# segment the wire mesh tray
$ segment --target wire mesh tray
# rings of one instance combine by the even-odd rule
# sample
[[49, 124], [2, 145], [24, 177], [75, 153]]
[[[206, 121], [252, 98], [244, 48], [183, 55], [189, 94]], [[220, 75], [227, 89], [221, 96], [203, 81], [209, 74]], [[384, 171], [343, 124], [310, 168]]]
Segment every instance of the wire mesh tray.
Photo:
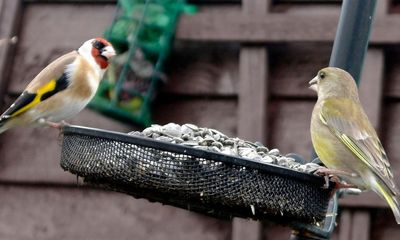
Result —
[[332, 189], [323, 189], [324, 182], [323, 178], [273, 165], [261, 163], [245, 159], [179, 145], [131, 135], [97, 129], [74, 126], [65, 126], [63, 130], [63, 139], [61, 157], [61, 167], [65, 170], [84, 178], [85, 182], [128, 194], [136, 198], [142, 198], [222, 218], [240, 217], [281, 222], [293, 222], [312, 223], [324, 219]]

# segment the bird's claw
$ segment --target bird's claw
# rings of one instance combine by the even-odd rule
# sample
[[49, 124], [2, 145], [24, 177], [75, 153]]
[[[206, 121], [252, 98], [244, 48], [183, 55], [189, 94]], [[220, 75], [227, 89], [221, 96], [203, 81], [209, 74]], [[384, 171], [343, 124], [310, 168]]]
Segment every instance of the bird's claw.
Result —
[[324, 177], [325, 181], [324, 185], [323, 186], [324, 189], [328, 189], [330, 185], [328, 184], [331, 182], [335, 183], [335, 189], [348, 188], [358, 188], [355, 185], [346, 183], [340, 180], [340, 178], [336, 175], [348, 176], [353, 177], [357, 176], [356, 174], [347, 172], [340, 170], [335, 169], [331, 169], [324, 167], [319, 167], [314, 173], [314, 175], [320, 176]]
[[46, 124], [51, 127], [54, 128], [61, 130], [64, 126], [68, 126], [69, 124], [63, 120], [62, 121], [58, 123], [49, 121], [46, 121]]
[[357, 174], [348, 172], [341, 170], [336, 169], [332, 169], [320, 166], [314, 173], [314, 174], [319, 176], [332, 175], [339, 175], [351, 177], [357, 177]]

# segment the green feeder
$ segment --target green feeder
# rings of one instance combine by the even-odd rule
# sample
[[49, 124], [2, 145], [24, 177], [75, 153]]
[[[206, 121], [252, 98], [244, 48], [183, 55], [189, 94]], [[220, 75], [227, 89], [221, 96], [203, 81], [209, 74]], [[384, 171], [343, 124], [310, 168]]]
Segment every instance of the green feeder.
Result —
[[117, 11], [112, 24], [105, 32], [104, 35], [113, 45], [118, 53], [111, 63], [107, 72], [101, 83], [96, 95], [90, 103], [90, 107], [111, 116], [122, 120], [126, 120], [146, 126], [151, 125], [151, 102], [155, 95], [156, 88], [159, 81], [165, 79], [163, 72], [163, 66], [166, 58], [171, 50], [172, 42], [178, 18], [181, 12], [194, 13], [197, 9], [187, 4], [185, 0], [119, 0], [117, 6]]

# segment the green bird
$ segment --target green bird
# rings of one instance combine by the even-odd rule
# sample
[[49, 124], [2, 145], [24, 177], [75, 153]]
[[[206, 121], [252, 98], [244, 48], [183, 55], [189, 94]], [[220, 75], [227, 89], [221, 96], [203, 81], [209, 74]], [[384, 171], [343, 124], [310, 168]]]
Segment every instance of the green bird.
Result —
[[339, 68], [328, 67], [319, 71], [316, 77], [309, 82], [311, 89], [316, 91], [318, 95], [318, 99], [315, 105], [312, 113], [310, 129], [312, 142], [315, 150], [321, 161], [328, 167], [330, 172], [342, 178], [347, 183], [353, 185], [362, 190], [367, 190], [371, 189], [375, 192], [387, 202], [391, 208], [398, 224], [400, 224], [400, 204], [399, 191], [395, 184], [389, 161], [384, 149], [373, 127], [363, 109], [359, 100], [358, 91], [355, 81], [349, 73]]

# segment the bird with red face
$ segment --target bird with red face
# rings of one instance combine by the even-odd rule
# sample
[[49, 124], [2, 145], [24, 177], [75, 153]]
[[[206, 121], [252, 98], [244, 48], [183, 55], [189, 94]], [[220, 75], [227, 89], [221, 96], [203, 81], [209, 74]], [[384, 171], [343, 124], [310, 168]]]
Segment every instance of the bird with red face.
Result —
[[0, 117], [0, 133], [12, 128], [24, 125], [44, 126], [43, 125], [59, 128], [63, 125], [65, 119], [72, 117], [81, 111], [95, 95], [97, 89], [111, 58], [116, 54], [112, 45], [106, 40], [102, 38], [95, 38], [87, 41], [77, 50], [66, 54], [60, 57], [51, 63], [38, 74], [28, 85], [22, 93], [16, 100]]

